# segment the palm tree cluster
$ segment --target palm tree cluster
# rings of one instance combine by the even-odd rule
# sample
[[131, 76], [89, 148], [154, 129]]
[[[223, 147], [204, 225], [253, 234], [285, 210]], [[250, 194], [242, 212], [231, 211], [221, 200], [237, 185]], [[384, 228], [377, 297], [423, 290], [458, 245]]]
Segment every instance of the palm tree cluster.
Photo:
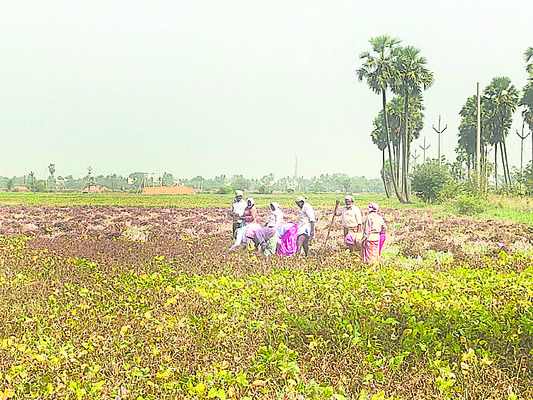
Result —
[[[506, 142], [512, 123], [512, 117], [518, 106], [524, 106], [522, 114], [524, 121], [533, 131], [533, 62], [525, 66], [529, 74], [528, 84], [523, 89], [521, 99], [519, 92], [508, 77], [495, 77], [483, 91], [480, 97], [480, 160], [476, 160], [477, 134], [477, 94], [468, 98], [459, 113], [461, 120], [459, 128], [459, 138], [456, 150], [462, 161], [466, 162], [469, 177], [470, 170], [480, 163], [482, 176], [486, 177], [488, 173], [488, 153], [490, 149], [494, 148], [494, 173], [495, 187], [498, 188], [498, 152], [500, 155], [505, 185], [511, 184], [511, 177], [508, 159]], [[533, 59], [533, 48], [529, 48], [525, 53], [526, 63]]]
[[[364, 60], [362, 67], [357, 70], [358, 81], [365, 79], [370, 89], [382, 97], [382, 109], [374, 122], [374, 129], [372, 133], [372, 140], [382, 152], [382, 178], [387, 191], [390, 179], [396, 195], [401, 203], [410, 202], [409, 179], [409, 167], [410, 149], [412, 141], [418, 137], [423, 126], [423, 118], [422, 91], [431, 86], [434, 80], [433, 75], [426, 67], [427, 62], [426, 58], [420, 55], [420, 50], [412, 46], [400, 46], [401, 40], [384, 35], [370, 39], [371, 51], [365, 51], [360, 54], [360, 59]], [[396, 96], [387, 104], [387, 94], [390, 91]], [[385, 149], [388, 153], [388, 162], [385, 156]]]

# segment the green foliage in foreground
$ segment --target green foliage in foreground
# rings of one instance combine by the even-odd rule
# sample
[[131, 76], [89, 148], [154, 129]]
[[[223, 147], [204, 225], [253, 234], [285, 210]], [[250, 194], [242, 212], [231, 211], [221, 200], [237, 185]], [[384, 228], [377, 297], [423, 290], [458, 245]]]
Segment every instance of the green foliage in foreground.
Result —
[[[525, 375], [520, 363], [530, 365], [533, 348], [533, 274], [531, 254], [511, 256], [504, 253], [481, 269], [453, 268], [406, 270], [389, 267], [351, 269], [349, 259], [321, 269], [314, 265], [293, 269], [286, 262], [266, 273], [231, 275], [231, 260], [226, 264], [227, 272], [205, 275], [187, 275], [156, 256], [150, 265], [125, 271], [107, 269], [85, 259], [61, 259], [46, 251], [28, 252], [25, 239], [0, 240], [2, 267], [0, 271], [0, 323], [4, 337], [0, 337], [0, 389], [19, 398], [67, 398], [88, 399], [111, 398], [154, 399], [171, 398], [268, 399], [323, 399], [368, 398], [364, 393], [374, 393], [377, 400], [387, 383], [415, 373], [442, 398], [463, 398], [467, 393], [474, 398], [502, 398], [500, 394], [515, 390], [533, 397], [531, 376]], [[248, 257], [251, 265], [269, 261]], [[522, 272], [510, 272], [510, 266], [523, 266]], [[512, 385], [506, 376], [518, 376]]]

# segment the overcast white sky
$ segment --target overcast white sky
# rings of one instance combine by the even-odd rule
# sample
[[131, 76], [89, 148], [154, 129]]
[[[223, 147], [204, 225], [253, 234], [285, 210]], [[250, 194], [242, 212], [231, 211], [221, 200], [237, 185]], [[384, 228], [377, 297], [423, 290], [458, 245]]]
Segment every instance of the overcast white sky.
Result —
[[[34, 170], [38, 178], [44, 178], [47, 164], [56, 163], [56, 175], [84, 176], [89, 165], [96, 175], [115, 173], [125, 175], [135, 171], [154, 173], [170, 172], [179, 177], [243, 174], [247, 177], [258, 177], [272, 172], [277, 178], [294, 173], [294, 157], [298, 156], [299, 174], [307, 177], [324, 173], [342, 172], [354, 176], [378, 177], [382, 156], [370, 140], [371, 125], [381, 106], [381, 99], [356, 79], [355, 70], [360, 67], [359, 53], [370, 48], [368, 39], [386, 33], [420, 49], [435, 77], [435, 84], [424, 94], [426, 110], [425, 127], [421, 136], [431, 143], [427, 156], [437, 157], [437, 136], [432, 128], [442, 114], [442, 124], [449, 126], [443, 135], [443, 154], [454, 160], [460, 109], [468, 96], [475, 94], [477, 81], [483, 89], [494, 76], [508, 76], [520, 91], [526, 82], [524, 51], [533, 44], [533, 0], [405, 1], [222, 0], [160, 1], [117, 0], [65, 1], [3, 1], [0, 6], [0, 130], [1, 140], [0, 176], [22, 175]], [[511, 164], [520, 164], [520, 142], [514, 131], [522, 126], [518, 112], [508, 142]], [[528, 139], [525, 154], [526, 162], [531, 158], [531, 143]]]

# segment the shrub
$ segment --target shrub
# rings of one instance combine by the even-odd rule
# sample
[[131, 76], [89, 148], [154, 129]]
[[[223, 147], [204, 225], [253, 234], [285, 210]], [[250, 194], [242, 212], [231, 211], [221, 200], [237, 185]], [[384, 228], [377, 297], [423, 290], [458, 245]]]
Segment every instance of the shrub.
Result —
[[231, 186], [221, 186], [216, 193], [219, 194], [232, 194], [234, 191], [233, 187]]
[[418, 197], [425, 202], [439, 202], [443, 200], [447, 184], [451, 179], [447, 167], [443, 166], [439, 166], [437, 162], [432, 161], [427, 163], [422, 164], [415, 167], [410, 177], [411, 181], [412, 189], [416, 195]]
[[485, 203], [482, 197], [471, 195], [463, 195], [456, 200], [455, 205], [457, 207], [459, 214], [466, 215], [473, 215], [481, 213], [485, 210]]

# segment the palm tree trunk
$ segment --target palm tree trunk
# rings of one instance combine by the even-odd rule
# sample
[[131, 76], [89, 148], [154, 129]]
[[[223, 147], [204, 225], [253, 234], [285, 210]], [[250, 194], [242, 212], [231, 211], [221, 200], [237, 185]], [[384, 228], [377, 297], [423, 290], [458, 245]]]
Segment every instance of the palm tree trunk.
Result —
[[[385, 129], [386, 131], [389, 155], [389, 160], [392, 160], [391, 144], [390, 137], [389, 129], [388, 118], [386, 107], [386, 93], [384, 89], [382, 91], [382, 103], [385, 125]], [[396, 176], [394, 172], [394, 169], [391, 164], [390, 168], [391, 172], [391, 176], [393, 183], [394, 189], [400, 203], [404, 203], [405, 202], [403, 198], [400, 194], [398, 190], [398, 184]]]
[[510, 185], [511, 183], [510, 171], [509, 166], [508, 160], [507, 153], [505, 138], [504, 138], [501, 143], [502, 145], [502, 154], [505, 158], [505, 163], [506, 167], [508, 184]]
[[494, 143], [495, 156], [494, 161], [494, 169], [495, 185], [495, 189], [498, 189], [498, 182], [497, 165], [497, 146], [498, 142]]
[[386, 180], [385, 171], [385, 149], [386, 148], [382, 149], [382, 169], [381, 174], [387, 198], [391, 198], [389, 188]]
[[408, 104], [409, 96], [408, 90], [406, 90], [405, 101], [405, 106], [404, 115], [405, 125], [403, 139], [403, 153], [404, 153], [402, 173], [404, 192], [405, 198], [408, 203], [410, 201], [409, 197], [408, 188], [408, 167], [409, 163], [408, 144], [408, 114], [409, 108]]
[[504, 156], [503, 145], [502, 141], [499, 142], [500, 150], [500, 157], [502, 162], [502, 166], [504, 178], [505, 185], [507, 186], [509, 183], [508, 184], [506, 165]]

